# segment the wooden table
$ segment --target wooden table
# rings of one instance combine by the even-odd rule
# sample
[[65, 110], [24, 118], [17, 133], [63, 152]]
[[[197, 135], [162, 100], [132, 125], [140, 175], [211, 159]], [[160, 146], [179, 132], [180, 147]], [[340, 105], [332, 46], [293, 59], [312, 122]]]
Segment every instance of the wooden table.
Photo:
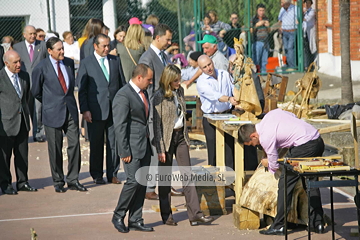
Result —
[[216, 127], [216, 166], [225, 166], [225, 141], [224, 134], [226, 133], [230, 135], [235, 138], [234, 145], [235, 177], [235, 185], [234, 189], [235, 193], [235, 204], [240, 204], [240, 198], [242, 193], [242, 189], [244, 185], [246, 172], [244, 169], [244, 149], [243, 144], [241, 144], [237, 141], [238, 137], [238, 130], [241, 125], [226, 125], [223, 120], [214, 120], [207, 118], [209, 123], [210, 123]]

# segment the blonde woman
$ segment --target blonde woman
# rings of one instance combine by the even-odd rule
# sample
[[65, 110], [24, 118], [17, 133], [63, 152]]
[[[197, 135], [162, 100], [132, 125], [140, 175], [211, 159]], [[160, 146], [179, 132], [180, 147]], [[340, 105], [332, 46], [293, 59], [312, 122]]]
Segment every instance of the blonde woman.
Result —
[[125, 79], [128, 83], [131, 78], [132, 72], [135, 68], [139, 60], [141, 55], [145, 52], [144, 41], [144, 30], [140, 24], [133, 24], [129, 26], [129, 27], [126, 33], [126, 37], [123, 43], [117, 43], [117, 52], [122, 64], [123, 71]]
[[[181, 76], [181, 72], [179, 68], [172, 64], [165, 67], [160, 79], [159, 88], [155, 93], [153, 101], [154, 111], [153, 117], [154, 139], [154, 144], [158, 153], [159, 165], [159, 175], [171, 174], [170, 166], [172, 166], [173, 156], [175, 154], [177, 163], [180, 168], [181, 175], [191, 176], [189, 148], [190, 142], [186, 126], [186, 118], [185, 120], [186, 106], [184, 96], [184, 89], [180, 86]], [[201, 223], [208, 223], [214, 220], [212, 217], [205, 217], [199, 206], [199, 201], [195, 186], [187, 182], [183, 182], [183, 190], [185, 197], [188, 215], [191, 226], [195, 226]], [[164, 224], [172, 226], [178, 225], [173, 218], [171, 207], [171, 182], [164, 182], [159, 182], [159, 196], [161, 217]]]

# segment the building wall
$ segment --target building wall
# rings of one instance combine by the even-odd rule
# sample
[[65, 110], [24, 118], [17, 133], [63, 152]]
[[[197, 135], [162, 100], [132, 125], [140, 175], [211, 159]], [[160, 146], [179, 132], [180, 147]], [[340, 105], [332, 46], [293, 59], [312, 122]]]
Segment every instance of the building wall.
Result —
[[[341, 77], [341, 47], [340, 24], [340, 0], [317, 0], [317, 9], [319, 48], [319, 72], [334, 76]], [[352, 72], [352, 80], [360, 80], [360, 71], [357, 71], [360, 67], [360, 2], [350, 0], [350, 53]], [[331, 2], [331, 13], [328, 12], [328, 2]], [[331, 17], [329, 22], [329, 16]]]
[[[26, 24], [35, 26], [35, 28], [41, 28], [45, 30], [45, 31], [49, 30], [47, 14], [47, 6], [46, 0], [12, 0], [10, 1], [2, 1], [0, 11], [0, 17], [9, 16], [24, 16], [26, 20]], [[49, 0], [51, 8], [50, 11], [52, 26], [52, 30], [57, 32], [61, 35], [65, 31], [70, 30], [69, 5], [68, 0]], [[11, 26], [1, 26], [5, 28], [7, 27], [11, 28]]]

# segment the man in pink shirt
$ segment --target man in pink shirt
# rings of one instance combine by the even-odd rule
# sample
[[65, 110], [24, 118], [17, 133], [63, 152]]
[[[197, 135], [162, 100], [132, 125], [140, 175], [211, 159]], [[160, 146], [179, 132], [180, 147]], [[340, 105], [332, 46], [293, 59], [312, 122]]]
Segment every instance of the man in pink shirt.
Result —
[[[322, 156], [324, 149], [324, 143], [318, 131], [311, 125], [298, 118], [293, 114], [289, 112], [279, 109], [268, 112], [259, 124], [246, 124], [241, 126], [239, 130], [239, 142], [249, 145], [256, 146], [261, 145], [263, 149], [267, 154], [267, 158], [262, 159], [262, 165], [268, 168], [271, 173], [275, 173], [279, 166], [277, 162], [278, 158], [278, 148], [290, 148], [286, 157], [292, 158], [309, 157], [317, 157]], [[270, 235], [284, 235], [284, 178], [283, 165], [280, 169], [282, 173], [278, 185], [278, 194], [277, 213], [273, 223], [269, 229], [260, 231], [261, 234]], [[320, 190], [317, 188], [310, 191], [310, 210], [311, 214], [310, 217], [311, 223], [310, 230], [320, 233], [324, 232], [323, 210], [322, 208]], [[287, 205], [289, 209], [291, 205], [293, 191], [296, 184], [300, 177], [296, 174], [288, 171], [286, 184], [288, 196], [287, 197], [288, 202]]]

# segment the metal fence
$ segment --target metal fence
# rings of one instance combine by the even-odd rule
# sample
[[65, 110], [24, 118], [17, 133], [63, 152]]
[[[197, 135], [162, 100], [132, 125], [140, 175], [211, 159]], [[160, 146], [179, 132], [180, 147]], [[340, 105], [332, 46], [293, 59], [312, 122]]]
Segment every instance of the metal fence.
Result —
[[[185, 51], [185, 44], [183, 39], [193, 31], [195, 35], [194, 41], [201, 39], [205, 32], [200, 28], [205, 16], [211, 11], [215, 11], [219, 21], [231, 25], [233, 12], [237, 14], [237, 23], [239, 27], [227, 29], [224, 36], [216, 35], [231, 49], [233, 45], [233, 38], [242, 36], [247, 43], [246, 51], [249, 56], [253, 56], [255, 42], [251, 33], [252, 19], [256, 13], [256, 6], [262, 2], [266, 8], [266, 15], [270, 23], [270, 30], [267, 39], [268, 57], [268, 70], [273, 71], [280, 63], [279, 53], [285, 56], [284, 49], [281, 44], [281, 33], [279, 32], [278, 17], [281, 6], [280, 0], [208, 0], [178, 0], [174, 1], [164, 0], [113, 0], [115, 11], [115, 27], [122, 25], [128, 25], [128, 20], [132, 17], [137, 17], [144, 22], [148, 14], [154, 14], [159, 17], [161, 23], [166, 23], [174, 30], [173, 41], [179, 43], [181, 50]], [[75, 37], [80, 37], [85, 25], [90, 18], [98, 18], [103, 20], [106, 15], [114, 13], [104, 12], [103, 8], [104, 4], [103, 0], [61, 0], [57, 1], [47, 0], [14, 0], [5, 2], [0, 10], [0, 38], [9, 35], [13, 37], [15, 41], [22, 41], [22, 28], [29, 23], [46, 31], [57, 31], [61, 36], [64, 31], [71, 30]], [[303, 34], [301, 26], [302, 22], [302, 0], [295, 0], [298, 6], [298, 20], [295, 53], [296, 64], [294, 68], [299, 71], [303, 70], [304, 55]], [[194, 44], [197, 49], [201, 51], [201, 46]], [[59, 25], [61, 22], [64, 26]]]

